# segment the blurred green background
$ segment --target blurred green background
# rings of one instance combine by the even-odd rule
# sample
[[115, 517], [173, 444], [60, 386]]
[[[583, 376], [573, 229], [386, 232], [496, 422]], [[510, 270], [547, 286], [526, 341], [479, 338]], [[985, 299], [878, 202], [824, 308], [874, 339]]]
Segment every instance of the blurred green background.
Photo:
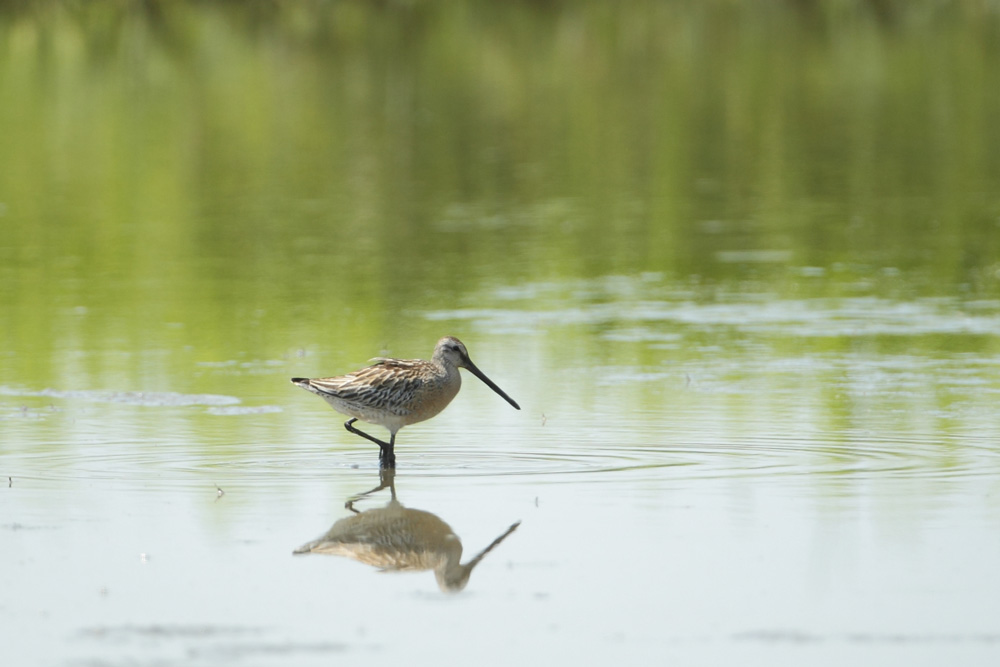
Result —
[[[874, 298], [893, 304], [943, 298], [947, 317], [1000, 312], [1000, 11], [994, 2], [817, 1], [431, 2], [120, 2], [7, 2], [0, 5], [0, 385], [30, 387], [205, 390], [189, 370], [195, 364], [322, 355], [309, 369], [335, 373], [382, 352], [426, 357], [439, 334], [466, 335], [467, 327], [442, 324], [448, 313], [500, 308], [525, 313], [610, 305], [582, 328], [549, 322], [546, 358], [557, 368], [588, 349], [585, 365], [625, 352], [602, 336], [619, 325], [615, 302], [801, 304], [802, 300]], [[929, 351], [997, 351], [997, 337], [979, 334], [917, 339]], [[791, 349], [819, 344], [777, 334], [771, 344]], [[626, 295], [600, 281], [613, 276], [631, 276]], [[244, 391], [275, 392], [249, 376]], [[726, 327], [702, 335], [717, 344], [728, 336]]]

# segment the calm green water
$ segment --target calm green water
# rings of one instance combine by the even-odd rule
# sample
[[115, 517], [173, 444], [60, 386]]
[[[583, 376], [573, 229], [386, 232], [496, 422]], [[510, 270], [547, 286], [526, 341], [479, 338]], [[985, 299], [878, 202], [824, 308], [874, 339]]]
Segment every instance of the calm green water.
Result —
[[[719, 2], [193, 3], [0, 4], [0, 473], [0, 625], [5, 655], [24, 665], [309, 665], [339, 660], [436, 665], [444, 655], [475, 664], [549, 661], [706, 664], [995, 664], [1000, 648], [1000, 154], [1000, 12], [984, 2]], [[523, 406], [518, 413], [471, 377], [445, 414], [399, 433], [394, 505], [387, 488], [343, 506], [379, 483], [376, 447], [342, 429], [343, 418], [287, 378], [347, 373], [375, 356], [426, 357], [442, 334], [463, 338], [477, 364]], [[447, 522], [471, 559], [519, 520], [522, 524], [482, 559], [460, 594], [442, 593], [434, 573], [382, 574], [347, 557], [291, 554], [347, 518], [395, 513], [424, 526]]]

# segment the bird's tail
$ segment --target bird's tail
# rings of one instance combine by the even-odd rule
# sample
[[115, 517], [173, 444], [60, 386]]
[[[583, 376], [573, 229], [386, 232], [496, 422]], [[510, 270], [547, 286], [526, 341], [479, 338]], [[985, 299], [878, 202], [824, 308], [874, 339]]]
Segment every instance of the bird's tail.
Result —
[[291, 383], [302, 388], [314, 393], [318, 393], [315, 387], [314, 387], [310, 378], [305, 378], [298, 377], [294, 378], [291, 378]]

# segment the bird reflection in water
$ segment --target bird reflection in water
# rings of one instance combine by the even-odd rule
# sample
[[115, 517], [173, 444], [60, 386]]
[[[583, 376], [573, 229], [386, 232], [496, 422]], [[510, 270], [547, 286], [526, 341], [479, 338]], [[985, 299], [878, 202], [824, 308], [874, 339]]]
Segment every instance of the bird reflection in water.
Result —
[[[440, 589], [445, 592], [457, 592], [464, 589], [473, 570], [491, 550], [497, 546], [521, 524], [516, 522], [477, 555], [465, 564], [461, 564], [462, 546], [460, 539], [445, 522], [432, 513], [404, 507], [397, 499], [394, 484], [395, 470], [384, 467], [380, 472], [380, 484], [375, 488], [351, 498], [344, 506], [355, 514], [338, 520], [325, 535], [296, 549], [293, 554], [315, 553], [345, 556], [378, 568], [382, 571], [410, 571], [433, 570]], [[353, 504], [362, 498], [386, 488], [390, 490], [390, 502], [384, 507], [361, 511], [354, 509]]]

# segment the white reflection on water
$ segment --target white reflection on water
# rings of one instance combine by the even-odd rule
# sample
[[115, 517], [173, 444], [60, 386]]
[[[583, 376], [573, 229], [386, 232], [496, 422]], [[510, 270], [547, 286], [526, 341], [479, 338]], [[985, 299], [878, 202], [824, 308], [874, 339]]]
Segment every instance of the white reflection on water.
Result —
[[174, 392], [146, 392], [124, 391], [82, 390], [64, 390], [48, 388], [39, 390], [18, 389], [0, 386], [0, 395], [34, 397], [45, 397], [57, 399], [71, 399], [87, 401], [157, 407], [214, 406], [229, 406], [238, 404], [242, 401], [234, 396], [203, 394], [185, 394]]
[[[460, 539], [448, 524], [433, 513], [403, 506], [397, 497], [394, 469], [381, 467], [379, 486], [350, 498], [344, 506], [354, 514], [337, 520], [324, 535], [296, 549], [294, 555], [319, 554], [344, 556], [378, 568], [383, 572], [398, 572], [432, 570], [441, 592], [452, 593], [464, 590], [473, 571], [483, 558], [503, 541], [520, 525], [520, 521], [515, 522], [474, 557], [462, 563], [463, 547]], [[365, 497], [389, 489], [390, 498], [384, 506], [360, 510], [353, 506]]]
[[709, 303], [684, 300], [682, 295], [673, 293], [656, 300], [634, 299], [622, 302], [601, 302], [584, 305], [573, 299], [571, 307], [557, 304], [559, 287], [539, 285], [527, 308], [464, 308], [427, 312], [426, 319], [433, 321], [455, 321], [490, 334], [536, 335], [557, 328], [615, 324], [605, 335], [612, 340], [660, 342], [676, 340], [677, 332], [665, 332], [657, 326], [645, 330], [642, 323], [714, 327], [726, 326], [749, 333], [778, 333], [784, 336], [807, 337], [950, 334], [984, 335], [993, 336], [1000, 330], [1000, 303], [980, 301], [970, 305], [956, 299], [938, 298], [898, 301], [873, 296], [851, 298], [790, 300], [768, 294], [735, 296], [731, 302]]

